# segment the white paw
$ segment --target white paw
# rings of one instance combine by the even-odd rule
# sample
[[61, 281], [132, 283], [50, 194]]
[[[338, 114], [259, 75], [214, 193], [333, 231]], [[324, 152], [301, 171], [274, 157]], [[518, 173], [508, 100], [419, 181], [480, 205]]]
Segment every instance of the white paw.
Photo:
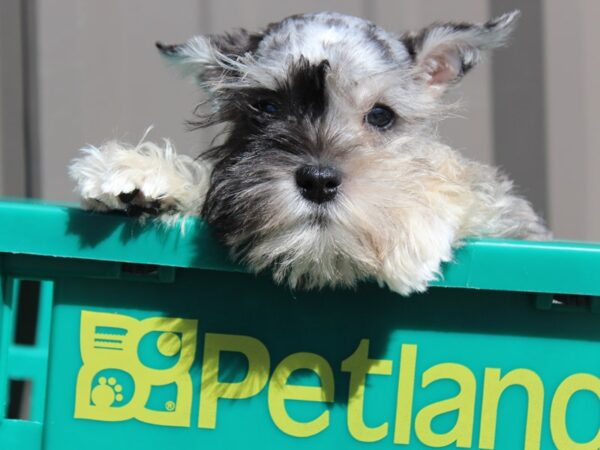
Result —
[[379, 283], [385, 285], [391, 290], [403, 296], [408, 296], [414, 293], [420, 293], [427, 290], [429, 283], [437, 279], [440, 275], [440, 268], [443, 261], [440, 257], [439, 259], [432, 259], [428, 261], [412, 261], [409, 265], [413, 267], [409, 269], [406, 266], [402, 267], [388, 267], [379, 278]]
[[442, 221], [431, 219], [427, 225], [422, 223], [419, 229], [415, 227], [406, 240], [399, 242], [391, 248], [383, 262], [383, 266], [377, 278], [380, 284], [385, 284], [391, 290], [405, 296], [415, 293], [424, 292], [428, 287], [430, 282], [437, 280], [441, 275], [441, 263], [451, 261], [453, 256], [453, 245], [459, 245], [454, 240], [454, 232], [452, 227]]
[[98, 148], [91, 146], [82, 149], [83, 155], [72, 163], [69, 169], [70, 175], [77, 182], [76, 190], [81, 197], [83, 206], [88, 209], [103, 211], [114, 210], [123, 211], [133, 216], [159, 215], [199, 214], [208, 188], [210, 169], [186, 155], [177, 155], [167, 140], [163, 148], [153, 143], [145, 142], [133, 146], [111, 141]]

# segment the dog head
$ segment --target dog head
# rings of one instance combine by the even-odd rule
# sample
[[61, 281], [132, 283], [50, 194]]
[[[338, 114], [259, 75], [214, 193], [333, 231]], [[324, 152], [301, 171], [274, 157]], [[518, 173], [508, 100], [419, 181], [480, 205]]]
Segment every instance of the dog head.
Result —
[[291, 286], [318, 287], [325, 285], [350, 284], [379, 272], [388, 252], [398, 245], [410, 245], [409, 230], [412, 211], [422, 206], [415, 193], [423, 189], [417, 173], [429, 170], [427, 158], [418, 155], [425, 141], [435, 138], [433, 125], [447, 112], [442, 95], [480, 61], [482, 51], [503, 44], [519, 15], [516, 11], [483, 24], [436, 23], [418, 32], [394, 35], [363, 19], [332, 13], [322, 13], [291, 16], [257, 33], [240, 30], [230, 34], [195, 37], [183, 45], [157, 45], [162, 53], [200, 83], [208, 99], [197, 111], [199, 127], [226, 123], [225, 140], [202, 155], [214, 165], [209, 192], [202, 212], [234, 254], [257, 271], [271, 266], [278, 281], [287, 280]]

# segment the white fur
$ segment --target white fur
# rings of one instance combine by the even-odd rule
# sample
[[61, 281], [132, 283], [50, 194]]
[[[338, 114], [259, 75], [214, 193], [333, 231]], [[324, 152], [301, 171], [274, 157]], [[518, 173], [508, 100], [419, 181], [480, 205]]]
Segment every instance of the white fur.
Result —
[[[374, 31], [381, 39], [387, 41], [394, 56], [394, 60], [373, 57], [377, 46], [362, 33], [356, 31], [365, 27], [365, 20], [336, 13], [318, 13], [313, 15], [306, 15], [313, 19], [311, 22], [301, 25], [290, 19], [283, 20], [280, 31], [275, 35], [267, 35], [261, 42], [255, 54], [248, 53], [235, 58], [223, 54], [211, 44], [210, 38], [203, 36], [197, 36], [186, 42], [176, 56], [169, 56], [172, 61], [181, 67], [185, 75], [195, 74], [204, 88], [212, 92], [228, 89], [256, 86], [275, 88], [278, 82], [285, 79], [291, 65], [301, 57], [312, 63], [317, 63], [327, 58], [333, 66], [343, 65], [345, 69], [356, 77], [366, 77], [397, 68], [399, 61], [409, 62], [409, 55], [396, 36], [380, 28]], [[226, 77], [215, 79], [203, 79], [201, 73], [219, 68], [236, 71], [244, 75], [233, 83]], [[339, 20], [339, 24], [334, 27], [326, 22], [332, 19]], [[278, 42], [284, 40], [288, 43], [283, 47], [278, 47]]]
[[169, 141], [165, 140], [163, 146], [148, 142], [141, 142], [134, 146], [116, 141], [107, 142], [99, 147], [89, 146], [82, 149], [82, 156], [74, 160], [69, 169], [70, 174], [76, 183], [76, 189], [87, 209], [103, 211], [110, 210], [125, 210], [127, 205], [119, 199], [119, 194], [140, 190], [135, 202], [139, 206], [145, 207], [158, 200], [160, 207], [165, 214], [165, 218], [173, 219], [181, 215], [199, 214], [208, 188], [210, 169], [206, 163], [199, 163], [187, 155], [177, 154]]
[[323, 227], [308, 224], [315, 209], [299, 195], [292, 181], [281, 180], [273, 189], [272, 210], [279, 212], [264, 223], [265, 238], [250, 249], [244, 260], [256, 271], [272, 267], [276, 281], [313, 288], [335, 285], [354, 286], [359, 280], [373, 278], [404, 295], [424, 291], [429, 283], [440, 276], [440, 264], [451, 260], [453, 249], [461, 245], [464, 238], [477, 236], [546, 239], [550, 235], [528, 203], [512, 194], [512, 184], [493, 168], [466, 160], [447, 146], [427, 139], [410, 138], [397, 140], [385, 149], [370, 147], [357, 148], [337, 166], [349, 176], [341, 192], [342, 198], [327, 210], [328, 224]]

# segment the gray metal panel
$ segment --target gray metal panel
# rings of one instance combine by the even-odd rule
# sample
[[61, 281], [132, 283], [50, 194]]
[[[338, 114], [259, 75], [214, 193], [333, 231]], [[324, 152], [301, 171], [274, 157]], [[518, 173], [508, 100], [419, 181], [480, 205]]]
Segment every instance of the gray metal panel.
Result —
[[370, 2], [366, 0], [304, 0], [300, 2], [268, 0], [232, 0], [228, 1], [205, 1], [204, 4], [210, 4], [210, 10], [211, 22], [206, 24], [211, 32], [220, 31], [233, 28], [245, 27], [250, 29], [264, 26], [271, 22], [276, 21], [293, 14], [323, 11], [334, 11], [352, 15], [363, 16], [370, 8]]
[[600, 8], [600, 3], [582, 0], [575, 0], [567, 3], [557, 0], [547, 0], [544, 4], [545, 67], [546, 79], [545, 93], [547, 108], [547, 161], [550, 207], [550, 224], [557, 237], [565, 238], [588, 239], [600, 240], [600, 225], [596, 219], [600, 194], [598, 187], [598, 157], [600, 138], [598, 134], [599, 101], [600, 87], [597, 74], [592, 71], [594, 67], [598, 68], [598, 57], [597, 44], [600, 34], [596, 23]]
[[495, 161], [515, 182], [519, 191], [533, 203], [534, 209], [548, 217], [546, 154], [546, 135], [544, 85], [545, 80], [544, 67], [543, 20], [541, 0], [532, 0], [525, 2], [518, 0], [492, 0], [491, 6], [494, 16], [519, 8], [523, 14], [514, 33], [509, 46], [498, 53], [492, 60], [492, 75]]
[[597, 48], [600, 41], [600, 30], [598, 26], [598, 19], [600, 15], [600, 2], [587, 1], [584, 6], [583, 21], [583, 40], [582, 45], [585, 51], [584, 66], [582, 72], [586, 103], [584, 108], [587, 145], [586, 150], [586, 165], [584, 175], [587, 181], [588, 201], [586, 207], [588, 211], [588, 226], [586, 238], [592, 240], [600, 240], [600, 131], [600, 53]]
[[0, 194], [10, 196], [26, 196], [25, 142], [24, 129], [23, 66], [22, 17], [21, 2], [11, 0], [0, 2]]
[[87, 143], [99, 144], [108, 139], [115, 138], [136, 142], [149, 124], [157, 125], [150, 138], [170, 137], [179, 150], [193, 152], [202, 145], [200, 136], [185, 132], [183, 122], [190, 112], [197, 98], [197, 88], [188, 82], [179, 81], [175, 71], [168, 69], [154, 47], [155, 40], [183, 40], [198, 32], [200, 27], [201, 7], [196, 0], [182, 0], [177, 2], [177, 9], [167, 2], [142, 0], [118, 1], [97, 0], [82, 2], [75, 0], [46, 0], [38, 2], [37, 17], [38, 86], [40, 161], [39, 197], [56, 200], [73, 199], [72, 183], [66, 176], [67, 163], [75, 156], [78, 148]]

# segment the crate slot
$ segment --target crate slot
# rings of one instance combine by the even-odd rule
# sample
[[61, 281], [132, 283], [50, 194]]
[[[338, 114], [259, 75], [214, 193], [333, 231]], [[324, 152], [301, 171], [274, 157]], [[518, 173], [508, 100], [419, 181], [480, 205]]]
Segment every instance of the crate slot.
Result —
[[21, 345], [34, 345], [36, 341], [36, 335], [40, 298], [40, 281], [26, 280], [20, 280], [19, 285], [19, 289], [17, 305], [17, 311], [14, 328], [13, 343]]
[[128, 263], [122, 263], [120, 269], [120, 279], [133, 280], [154, 281], [161, 282], [173, 282], [175, 277], [175, 268], [150, 264]]
[[9, 382], [9, 396], [7, 404], [6, 418], [11, 419], [30, 420], [31, 398], [31, 380], [10, 379]]
[[600, 297], [572, 294], [536, 294], [536, 308], [543, 310], [561, 311], [568, 312], [592, 312], [590, 313], [600, 314]]

